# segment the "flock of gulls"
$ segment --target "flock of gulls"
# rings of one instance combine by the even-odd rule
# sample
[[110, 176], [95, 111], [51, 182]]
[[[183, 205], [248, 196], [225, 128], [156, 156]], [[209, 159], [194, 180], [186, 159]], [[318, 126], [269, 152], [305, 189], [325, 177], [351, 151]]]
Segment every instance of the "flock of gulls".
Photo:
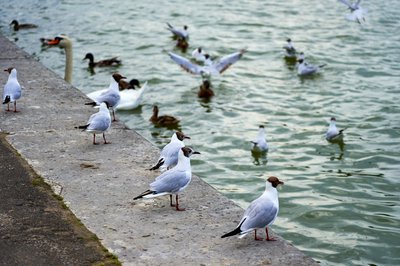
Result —
[[[161, 172], [144, 192], [133, 199], [152, 198], [166, 195], [170, 195], [170, 206], [179, 211], [185, 210], [179, 207], [179, 194], [189, 185], [192, 175], [190, 157], [195, 154], [201, 154], [192, 148], [185, 146], [183, 141], [191, 138], [178, 130], [174, 132], [169, 143], [161, 151], [159, 157], [153, 166], [148, 170], [157, 170]], [[97, 144], [96, 139], [96, 134], [102, 134], [105, 145], [111, 142], [106, 141], [105, 133], [116, 119], [114, 110], [133, 110], [141, 104], [143, 94], [147, 88], [147, 80], [142, 86], [137, 79], [133, 79], [128, 82], [125, 77], [118, 73], [111, 75], [109, 88], [93, 92], [87, 95], [92, 101], [85, 103], [99, 109], [99, 111], [91, 115], [86, 124], [75, 127], [93, 134], [93, 144]], [[257, 229], [266, 229], [266, 241], [273, 240], [268, 234], [268, 228], [278, 216], [279, 206], [277, 186], [285, 184], [276, 177], [272, 176], [266, 180], [264, 193], [258, 198], [253, 201], [245, 211], [237, 227], [233, 230], [223, 235], [222, 238], [237, 235], [243, 237], [254, 230], [254, 240], [263, 240], [257, 236]], [[191, 74], [201, 76], [203, 80], [197, 95], [201, 98], [209, 98], [215, 95], [212, 89], [211, 76], [221, 74], [240, 59], [248, 51], [243, 49], [214, 61], [202, 48], [198, 46], [191, 54], [192, 58], [186, 58], [172, 52], [168, 52], [169, 57], [184, 70]], [[308, 63], [305, 59], [304, 53], [298, 53], [289, 37], [283, 47], [285, 60], [294, 60], [297, 66], [297, 72], [298, 76], [313, 75], [319, 72], [324, 65], [315, 66]], [[17, 112], [17, 100], [21, 99], [22, 89], [17, 78], [17, 70], [12, 67], [5, 69], [9, 76], [3, 90], [3, 104], [7, 104], [6, 112], [10, 112], [10, 103], [14, 104], [14, 112]], [[72, 42], [68, 36], [60, 35], [53, 39], [41, 38], [42, 45], [55, 46], [65, 49], [66, 59], [65, 80], [71, 83], [72, 73]], [[176, 46], [185, 52], [189, 46], [189, 33], [186, 24], [181, 30], [167, 23], [167, 29], [172, 33], [172, 37], [176, 42]], [[171, 128], [177, 128], [179, 120], [172, 116], [166, 115], [159, 116], [159, 106], [153, 105], [153, 116], [149, 120], [156, 126]], [[364, 15], [367, 11], [360, 6], [360, 0], [354, 3], [344, 0], [338, 0], [350, 9], [347, 19], [359, 22], [365, 21]], [[257, 136], [253, 142], [252, 152], [263, 154], [267, 153], [269, 149], [264, 126], [260, 124]], [[339, 130], [336, 126], [336, 118], [332, 117], [325, 135], [326, 140], [333, 143], [343, 143], [343, 129]], [[122, 62], [116, 57], [95, 62], [93, 54], [87, 53], [83, 59], [89, 60], [88, 66], [91, 70], [97, 67], [118, 66]], [[14, 30], [37, 28], [34, 24], [20, 24], [15, 19], [10, 24]], [[175, 195], [175, 205], [173, 201], [173, 195]]]

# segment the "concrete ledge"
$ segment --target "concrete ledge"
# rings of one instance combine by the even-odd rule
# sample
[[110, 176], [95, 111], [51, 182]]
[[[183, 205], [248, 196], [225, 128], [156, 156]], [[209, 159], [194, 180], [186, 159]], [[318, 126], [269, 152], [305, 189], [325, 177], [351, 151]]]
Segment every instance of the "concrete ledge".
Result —
[[[186, 208], [186, 212], [177, 212], [169, 206], [169, 198], [165, 197], [144, 201], [133, 201], [132, 198], [145, 190], [158, 173], [146, 170], [158, 157], [159, 150], [153, 145], [135, 132], [128, 129], [120, 122], [114, 122], [106, 138], [113, 143], [109, 145], [91, 145], [91, 135], [74, 129], [74, 126], [85, 123], [94, 110], [82, 104], [87, 100], [85, 95], [38, 62], [5, 38], [0, 35], [0, 68], [14, 66], [18, 71], [18, 78], [24, 89], [22, 98], [18, 103], [19, 113], [4, 112], [4, 106], [0, 113], [1, 131], [10, 133], [7, 139], [11, 144], [35, 170], [41, 176], [61, 195], [74, 214], [84, 223], [86, 227], [100, 238], [103, 245], [116, 255], [124, 265], [264, 265], [317, 265], [317, 263], [287, 242], [275, 235], [278, 240], [273, 242], [255, 241], [251, 236], [241, 239], [234, 238], [221, 239], [220, 236], [236, 226], [243, 212], [241, 208], [195, 176], [186, 191], [182, 194], [181, 205]], [[6, 73], [1, 73], [0, 82], [3, 87], [7, 79]]]

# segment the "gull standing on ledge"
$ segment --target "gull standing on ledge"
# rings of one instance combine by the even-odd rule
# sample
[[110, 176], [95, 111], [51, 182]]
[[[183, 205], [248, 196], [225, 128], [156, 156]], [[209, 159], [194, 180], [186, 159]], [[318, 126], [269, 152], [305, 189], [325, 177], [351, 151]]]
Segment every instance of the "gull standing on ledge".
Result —
[[100, 134], [101, 133], [103, 134], [104, 144], [108, 144], [111, 142], [107, 142], [105, 136], [105, 131], [107, 131], [111, 126], [111, 117], [106, 103], [102, 102], [100, 105], [99, 112], [92, 115], [90, 117], [86, 125], [76, 127], [74, 128], [82, 129], [88, 132], [93, 133], [93, 144], [99, 144], [97, 143], [96, 142], [96, 133]]
[[338, 130], [336, 126], [336, 121], [335, 117], [331, 117], [329, 127], [325, 135], [326, 140], [329, 141], [333, 142], [335, 141], [339, 141], [343, 140], [343, 132], [345, 129]]
[[119, 103], [120, 101], [119, 83], [120, 79], [126, 78], [118, 73], [114, 73], [116, 74], [113, 74], [110, 80], [110, 84], [108, 89], [100, 94], [99, 96], [94, 99], [93, 98], [94, 102], [85, 103], [85, 105], [89, 105], [96, 106], [103, 102], [106, 102], [108, 107], [111, 108], [113, 115], [113, 121], [116, 121], [115, 117], [115, 113], [114, 110]]
[[22, 92], [21, 87], [17, 79], [17, 71], [16, 69], [11, 67], [12, 68], [5, 69], [4, 71], [8, 72], [9, 76], [7, 81], [4, 87], [3, 96], [3, 104], [7, 104], [7, 111], [10, 111], [9, 107], [9, 103], [12, 102], [14, 103], [14, 112], [17, 112], [16, 106], [16, 102], [21, 96]]
[[246, 210], [240, 222], [236, 229], [224, 235], [220, 238], [223, 238], [239, 234], [239, 238], [242, 238], [250, 232], [254, 230], [255, 236], [255, 240], [263, 240], [257, 237], [257, 229], [266, 229], [266, 240], [269, 241], [274, 240], [273, 238], [269, 238], [268, 231], [268, 226], [272, 224], [278, 215], [279, 207], [278, 192], [276, 187], [281, 184], [285, 184], [276, 177], [270, 176], [266, 182], [266, 187], [264, 193], [258, 198], [252, 202]]
[[185, 139], [191, 139], [183, 133], [179, 131], [176, 131], [172, 136], [170, 142], [161, 150], [159, 158], [156, 165], [149, 169], [150, 170], [155, 170], [160, 168], [161, 172], [162, 171], [169, 169], [173, 167], [177, 164], [178, 160], [178, 155], [181, 148], [185, 147], [185, 145], [183, 141]]
[[[184, 147], [180, 149], [178, 156], [178, 162], [176, 166], [171, 169], [166, 171], [156, 178], [155, 181], [150, 184], [150, 189], [144, 192], [138, 196], [134, 198], [134, 200], [142, 198], [152, 198], [161, 196], [166, 195], [170, 195], [170, 206], [175, 207], [177, 211], [184, 211], [185, 209], [179, 208], [178, 193], [182, 192], [189, 184], [191, 180], [192, 175], [190, 161], [190, 156], [193, 154], [201, 154], [188, 147]], [[172, 196], [174, 193], [176, 196], [176, 203], [177, 204], [173, 205], [172, 200]]]

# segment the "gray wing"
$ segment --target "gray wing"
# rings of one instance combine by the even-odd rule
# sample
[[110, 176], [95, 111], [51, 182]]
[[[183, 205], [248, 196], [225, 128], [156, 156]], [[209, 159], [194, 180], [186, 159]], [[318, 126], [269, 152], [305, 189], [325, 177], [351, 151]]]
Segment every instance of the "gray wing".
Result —
[[172, 164], [176, 164], [178, 160], [178, 156], [179, 150], [185, 145], [183, 145], [179, 142], [173, 142], [166, 145], [161, 152], [160, 158], [161, 156], [166, 159], [165, 160], [164, 165], [166, 165], [168, 166]]
[[96, 131], [103, 132], [107, 130], [110, 127], [111, 123], [111, 118], [109, 114], [108, 113], [106, 114], [99, 112], [100, 113], [96, 113], [91, 116], [88, 123], [89, 125], [87, 129], [87, 131]]
[[116, 107], [120, 100], [120, 95], [119, 93], [112, 90], [108, 90], [99, 95], [99, 96], [96, 100], [97, 103], [106, 102], [107, 102], [110, 107]]
[[220, 74], [224, 72], [226, 70], [232, 65], [239, 60], [246, 51], [247, 50], [243, 49], [241, 51], [233, 53], [222, 58], [216, 63], [213, 66]]
[[337, 0], [342, 3], [351, 9], [353, 9], [352, 5], [351, 4], [348, 0]]
[[178, 29], [175, 29], [171, 24], [167, 23], [168, 27], [167, 29], [171, 31], [174, 35], [182, 39], [186, 39], [187, 38], [187, 34], [186, 34], [182, 31]]
[[258, 228], [263, 228], [270, 224], [274, 221], [276, 217], [278, 212], [278, 208], [272, 203], [263, 201], [259, 198], [252, 202], [246, 210], [242, 219], [245, 219], [241, 227], [241, 231], [245, 231]]
[[3, 101], [7, 95], [10, 96], [12, 102], [15, 99], [19, 99], [21, 95], [21, 87], [18, 82], [7, 82], [4, 87], [3, 96]]
[[191, 62], [187, 59], [183, 57], [178, 55], [171, 52], [168, 53], [172, 60], [180, 66], [186, 71], [189, 73], [194, 74], [200, 74], [202, 69], [201, 68], [200, 66], [195, 64]]
[[155, 181], [150, 184], [150, 189], [157, 192], [158, 193], [166, 192], [173, 193], [177, 192], [184, 187], [190, 182], [190, 176], [187, 175], [186, 171], [178, 171], [173, 168], [172, 169], [165, 172], [158, 177], [157, 177]]

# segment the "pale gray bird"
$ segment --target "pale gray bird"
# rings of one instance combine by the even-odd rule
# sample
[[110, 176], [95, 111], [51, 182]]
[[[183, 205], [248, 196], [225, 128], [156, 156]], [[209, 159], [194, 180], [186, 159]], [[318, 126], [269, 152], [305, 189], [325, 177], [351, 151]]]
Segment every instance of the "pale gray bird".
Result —
[[257, 237], [257, 229], [266, 229], [266, 240], [269, 241], [274, 239], [269, 238], [268, 231], [268, 226], [272, 224], [275, 220], [277, 216], [279, 211], [279, 207], [278, 192], [276, 187], [281, 184], [285, 184], [276, 177], [272, 176], [267, 179], [266, 183], [266, 187], [264, 193], [258, 198], [252, 202], [246, 210], [237, 228], [221, 237], [223, 238], [239, 234], [241, 239], [250, 232], [254, 230], [255, 234], [255, 240], [263, 240]]
[[[142, 198], [152, 198], [161, 196], [166, 195], [170, 195], [170, 205], [171, 207], [175, 206], [177, 211], [184, 211], [185, 209], [179, 208], [178, 195], [181, 192], [188, 186], [191, 180], [192, 175], [190, 161], [190, 156], [193, 154], [200, 154], [199, 152], [195, 151], [191, 148], [187, 147], [184, 147], [180, 149], [178, 156], [178, 162], [176, 166], [164, 172], [155, 179], [155, 181], [150, 184], [150, 189], [144, 192], [138, 196], [134, 198], [134, 200]], [[172, 203], [172, 195], [176, 195], [176, 204], [174, 205]]]
[[16, 105], [17, 100], [19, 100], [21, 96], [22, 92], [21, 86], [20, 85], [17, 79], [17, 70], [14, 68], [9, 68], [4, 70], [5, 71], [9, 73], [9, 76], [7, 81], [4, 87], [3, 94], [3, 104], [7, 104], [7, 111], [10, 111], [9, 106], [9, 105], [12, 101], [14, 104], [14, 112], [17, 112]]
[[336, 119], [335, 117], [331, 117], [329, 127], [325, 135], [326, 140], [331, 141], [338, 141], [343, 140], [343, 132], [345, 129], [338, 130], [336, 126]]

